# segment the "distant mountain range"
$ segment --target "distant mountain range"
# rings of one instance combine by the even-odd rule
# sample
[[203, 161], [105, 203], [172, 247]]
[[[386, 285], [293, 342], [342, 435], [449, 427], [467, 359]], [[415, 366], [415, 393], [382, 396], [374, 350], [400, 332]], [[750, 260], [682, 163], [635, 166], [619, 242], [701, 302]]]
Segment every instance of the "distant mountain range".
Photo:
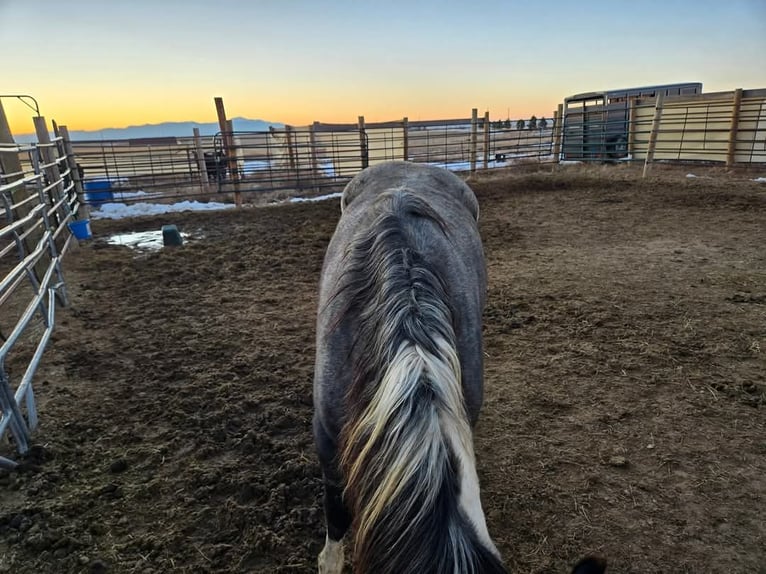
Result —
[[[168, 137], [192, 137], [194, 128], [199, 128], [201, 136], [211, 136], [217, 134], [220, 130], [218, 122], [202, 123], [188, 121], [190, 122], [166, 122], [158, 124], [149, 124], [137, 126], [130, 126], [123, 128], [108, 128], [90, 131], [78, 130], [69, 130], [71, 141], [129, 139]], [[284, 123], [274, 122], [268, 122], [260, 119], [254, 120], [239, 117], [231, 119], [235, 131], [266, 131], [271, 126], [278, 128], [284, 127]], [[23, 134], [13, 137], [17, 143], [28, 143], [37, 141], [35, 134]]]

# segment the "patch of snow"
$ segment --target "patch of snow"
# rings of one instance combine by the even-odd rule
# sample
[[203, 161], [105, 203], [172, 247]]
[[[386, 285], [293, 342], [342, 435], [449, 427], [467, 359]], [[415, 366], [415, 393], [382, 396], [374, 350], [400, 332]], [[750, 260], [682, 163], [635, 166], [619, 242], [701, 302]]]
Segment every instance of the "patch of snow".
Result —
[[[470, 162], [429, 162], [428, 165], [439, 167], [452, 171], [466, 171], [470, 170]], [[477, 167], [479, 165], [477, 161]]]
[[141, 190], [133, 192], [129, 192], [115, 191], [113, 189], [113, 194], [114, 198], [119, 199], [128, 199], [140, 197], [150, 195], [146, 192]]
[[[140, 250], [148, 249], [153, 250], [161, 249], [164, 245], [162, 230], [152, 231], [136, 232], [112, 235], [107, 239], [107, 243], [114, 245], [121, 245]], [[181, 238], [188, 239], [189, 235], [188, 233], [181, 232]]]
[[204, 203], [193, 201], [183, 201], [178, 203], [172, 204], [137, 203], [129, 205], [122, 203], [105, 203], [99, 206], [98, 210], [93, 210], [90, 215], [92, 219], [118, 219], [141, 216], [161, 214], [174, 212], [218, 210], [234, 208], [234, 204], [227, 204], [214, 202]]
[[243, 175], [253, 175], [259, 172], [263, 171], [267, 171], [271, 169], [271, 162], [268, 160], [247, 160], [242, 162], [242, 171]]
[[324, 201], [324, 200], [340, 198], [343, 193], [337, 192], [333, 193], [315, 197], [307, 197], [309, 198], [298, 197], [290, 198], [287, 202], [291, 203], [314, 202]]
[[334, 169], [334, 165], [332, 160], [319, 160], [318, 166], [322, 171], [326, 177], [330, 177], [331, 178], [337, 176]]
[[759, 177], [754, 179], [751, 181], [762, 183], [766, 183], [766, 177]]

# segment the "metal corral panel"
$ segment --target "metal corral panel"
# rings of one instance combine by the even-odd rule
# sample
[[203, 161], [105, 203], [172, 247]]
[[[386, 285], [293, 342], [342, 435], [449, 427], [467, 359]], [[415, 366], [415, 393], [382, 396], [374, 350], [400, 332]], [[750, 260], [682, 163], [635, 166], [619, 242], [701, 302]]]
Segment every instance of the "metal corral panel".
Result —
[[[688, 97], [667, 98], [664, 103], [658, 131], [654, 160], [669, 160], [726, 162], [731, 134], [735, 92], [722, 92]], [[766, 162], [766, 90], [750, 90], [743, 93], [736, 133], [735, 162], [748, 163]], [[649, 145], [649, 138], [655, 107], [653, 100], [635, 106], [635, 134], [633, 152], [633, 159], [645, 159]]]

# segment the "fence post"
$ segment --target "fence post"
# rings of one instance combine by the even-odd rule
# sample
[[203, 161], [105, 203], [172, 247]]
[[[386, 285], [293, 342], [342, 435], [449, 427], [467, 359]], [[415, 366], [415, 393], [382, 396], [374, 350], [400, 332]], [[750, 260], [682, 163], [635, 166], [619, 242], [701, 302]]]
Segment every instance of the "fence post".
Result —
[[[0, 171], [4, 174], [9, 174], [3, 176], [6, 184], [14, 181], [23, 177], [21, 163], [18, 154], [6, 153], [0, 154]], [[0, 143], [15, 144], [1, 101], [0, 102]]]
[[[64, 198], [63, 184], [58, 166], [55, 162], [45, 118], [41, 116], [34, 116], [33, 121], [37, 138], [40, 163], [46, 165], [40, 169], [45, 175], [47, 182], [40, 185], [49, 188], [48, 195], [52, 207], [58, 200]], [[34, 271], [38, 284], [42, 284], [42, 280], [48, 268], [48, 262], [40, 259], [34, 267]], [[54, 229], [63, 223], [70, 214], [66, 213], [62, 216], [58, 211], [51, 213], [53, 217]], [[35, 243], [44, 235], [45, 229], [32, 234], [29, 238]], [[69, 211], [68, 203], [65, 211]], [[52, 256], [49, 250], [48, 255]]]
[[[18, 404], [10, 387], [10, 382], [4, 371], [0, 368], [0, 405], [3, 411], [9, 412], [10, 419], [8, 425], [16, 442], [16, 447], [19, 453], [23, 454], [28, 451], [31, 440], [30, 430], [26, 424]], [[7, 459], [3, 458], [3, 465], [5, 468], [12, 466], [12, 462]]]
[[216, 107], [217, 117], [224, 147], [224, 152], [228, 157], [230, 142], [229, 135], [227, 131], [227, 120], [223, 101], [221, 97], [215, 97], [214, 102]]
[[[43, 161], [46, 166], [44, 169], [48, 183], [49, 189], [49, 196], [53, 205], [64, 196], [63, 184], [59, 167], [51, 147], [51, 142], [45, 118], [41, 116], [34, 116], [33, 121]], [[57, 225], [63, 222], [67, 214], [63, 215], [57, 212], [55, 213]]]
[[636, 135], [636, 128], [637, 114], [636, 103], [637, 99], [634, 97], [629, 98], [629, 113], [628, 132], [627, 151], [629, 159], [634, 159], [634, 155]]
[[365, 121], [364, 116], [358, 116], [358, 126], [360, 142], [360, 153], [362, 169], [368, 168], [369, 164], [369, 153], [366, 136], [365, 127]]
[[311, 125], [309, 127], [310, 151], [311, 161], [312, 185], [315, 192], [319, 191], [317, 182], [319, 176], [318, 159], [317, 152], [316, 129], [320, 123], [316, 121]]
[[564, 117], [563, 119], [563, 104], [559, 104], [557, 109], [554, 113], [554, 147], [553, 151], [555, 164], [560, 162], [563, 126]]
[[235, 184], [235, 203], [237, 207], [241, 207], [241, 194], [238, 183], [239, 176], [237, 166], [236, 158], [233, 157], [234, 147], [232, 130], [234, 124], [227, 120], [222, 97], [215, 97], [214, 99], [218, 120], [224, 146], [224, 152], [229, 169], [230, 175]]
[[[11, 183], [24, 177], [20, 157], [18, 153], [0, 153], [0, 183], [5, 184]], [[15, 144], [5, 112], [0, 100], [0, 143], [9, 144]], [[11, 191], [10, 194], [12, 203], [17, 203], [24, 199], [30, 194], [24, 185]], [[33, 208], [28, 203], [16, 209], [16, 216], [21, 219]], [[29, 252], [33, 251], [36, 240], [27, 235], [23, 240], [24, 248]]]
[[489, 112], [487, 109], [484, 116], [484, 152], [483, 157], [484, 168], [486, 171], [489, 167], [490, 141], [490, 125]]
[[296, 185], [299, 181], [299, 176], [297, 168], [295, 144], [293, 134], [293, 127], [290, 125], [285, 125], [286, 142], [288, 153], [288, 162], [289, 168], [295, 175]]
[[732, 111], [726, 163], [726, 167], [729, 168], [733, 167], [735, 163], [737, 138], [738, 132], [738, 126], [742, 97], [742, 88], [735, 89]]
[[477, 108], [472, 108], [471, 125], [470, 152], [470, 173], [473, 174], [476, 172], [477, 155], [478, 117], [478, 112]]
[[88, 209], [87, 205], [84, 200], [83, 182], [80, 176], [79, 167], [76, 160], [67, 125], [62, 125], [58, 128], [61, 135], [64, 145], [68, 166], [71, 172], [77, 198], [80, 205], [80, 209], [84, 210]]
[[193, 132], [194, 142], [197, 159], [198, 168], [200, 175], [201, 186], [204, 193], [209, 194], [210, 192], [210, 186], [207, 171], [207, 167], [202, 146], [199, 128], [194, 127]]
[[661, 119], [665, 93], [660, 91], [656, 99], [655, 108], [650, 135], [645, 163], [642, 176], [645, 178], [648, 174], [650, 169], [650, 165], [653, 161]]
[[409, 154], [408, 123], [408, 117], [404, 117], [402, 122], [403, 128], [403, 160], [407, 162], [409, 158]]
[[227, 131], [229, 139], [229, 158], [228, 162], [234, 186], [234, 190], [235, 204], [237, 208], [242, 207], [242, 196], [240, 188], [240, 177], [238, 156], [239, 157], [240, 148], [233, 134], [234, 134], [233, 122], [227, 119], [226, 122]]

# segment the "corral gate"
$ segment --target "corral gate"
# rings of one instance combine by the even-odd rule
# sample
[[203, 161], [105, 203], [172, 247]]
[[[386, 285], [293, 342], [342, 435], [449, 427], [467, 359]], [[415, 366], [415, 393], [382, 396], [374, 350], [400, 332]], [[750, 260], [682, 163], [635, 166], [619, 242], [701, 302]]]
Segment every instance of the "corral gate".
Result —
[[369, 139], [366, 130], [355, 127], [324, 129], [320, 126], [310, 126], [306, 128], [292, 128], [255, 132], [238, 131], [218, 134], [214, 137], [213, 150], [204, 153], [205, 167], [209, 183], [216, 185], [219, 192], [230, 191], [251, 192], [255, 191], [304, 190], [342, 187], [357, 173], [370, 164]]

